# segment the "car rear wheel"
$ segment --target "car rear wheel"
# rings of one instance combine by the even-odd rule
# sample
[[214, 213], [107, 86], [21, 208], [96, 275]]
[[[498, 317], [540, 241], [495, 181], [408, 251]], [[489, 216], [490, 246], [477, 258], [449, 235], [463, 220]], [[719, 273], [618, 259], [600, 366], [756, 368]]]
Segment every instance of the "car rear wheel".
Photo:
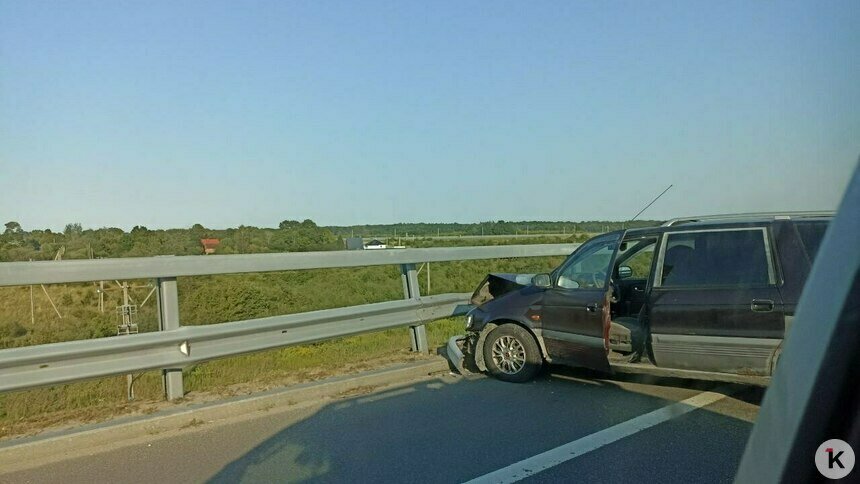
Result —
[[504, 324], [491, 331], [485, 341], [483, 347], [484, 361], [489, 372], [498, 379], [511, 382], [524, 382], [532, 379], [541, 368], [543, 361], [538, 345], [530, 333], [521, 327], [514, 324]]

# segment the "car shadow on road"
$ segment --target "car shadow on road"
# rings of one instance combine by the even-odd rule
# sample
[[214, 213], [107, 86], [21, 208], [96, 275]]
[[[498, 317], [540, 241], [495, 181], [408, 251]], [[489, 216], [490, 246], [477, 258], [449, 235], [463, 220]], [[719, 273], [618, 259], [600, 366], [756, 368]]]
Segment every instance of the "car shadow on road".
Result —
[[[578, 370], [552, 368], [531, 383], [510, 384], [483, 377], [467, 378], [448, 376], [370, 394], [346, 397], [328, 404], [300, 422], [283, 424], [275, 433], [217, 472], [210, 482], [461, 482], [495, 470], [696, 394], [702, 389], [683, 387], [684, 381], [640, 384], [625, 376], [621, 382], [596, 378], [597, 374]], [[739, 460], [751, 424], [726, 415], [714, 415], [717, 426], [732, 424], [743, 437], [720, 447], [732, 459]], [[730, 480], [734, 470], [725, 468], [724, 454], [721, 462], [712, 469]], [[279, 419], [262, 417], [268, 435]]]
[[710, 381], [629, 373], [616, 373], [609, 375], [591, 369], [556, 365], [546, 365], [542, 370], [542, 376], [570, 379], [580, 381], [602, 382], [606, 384], [621, 385], [630, 390], [638, 386], [642, 388], [652, 387], [665, 388], [673, 388], [687, 390], [710, 391], [715, 390], [730, 393], [732, 398], [755, 406], [759, 406], [767, 388], [754, 385], [725, 383]]

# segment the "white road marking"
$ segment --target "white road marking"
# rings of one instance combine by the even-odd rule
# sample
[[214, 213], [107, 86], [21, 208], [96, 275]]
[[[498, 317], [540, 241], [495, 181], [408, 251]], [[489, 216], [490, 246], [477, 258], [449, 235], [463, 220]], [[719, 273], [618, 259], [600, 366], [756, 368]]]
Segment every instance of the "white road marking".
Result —
[[513, 483], [526, 478], [646, 429], [652, 427], [713, 403], [727, 397], [729, 393], [721, 392], [722, 387], [713, 392], [704, 392], [687, 399], [639, 416], [568, 443], [471, 480], [465, 484]]

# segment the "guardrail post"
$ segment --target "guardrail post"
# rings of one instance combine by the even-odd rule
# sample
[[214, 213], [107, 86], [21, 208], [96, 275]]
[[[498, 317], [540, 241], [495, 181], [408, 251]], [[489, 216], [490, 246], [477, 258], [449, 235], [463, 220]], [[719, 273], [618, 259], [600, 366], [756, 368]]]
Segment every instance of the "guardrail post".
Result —
[[[161, 278], [156, 280], [157, 288], [157, 300], [159, 320], [159, 330], [164, 331], [176, 329], [180, 327], [177, 284], [175, 277]], [[162, 369], [164, 391], [166, 399], [172, 401], [184, 397], [183, 378], [182, 369]]]
[[[404, 299], [416, 299], [420, 297], [417, 271], [414, 263], [412, 264], [401, 264], [401, 278], [404, 291]], [[418, 325], [416, 326], [410, 326], [410, 330], [412, 351], [420, 352], [425, 354], [429, 352], [429, 347], [427, 338], [425, 325]]]

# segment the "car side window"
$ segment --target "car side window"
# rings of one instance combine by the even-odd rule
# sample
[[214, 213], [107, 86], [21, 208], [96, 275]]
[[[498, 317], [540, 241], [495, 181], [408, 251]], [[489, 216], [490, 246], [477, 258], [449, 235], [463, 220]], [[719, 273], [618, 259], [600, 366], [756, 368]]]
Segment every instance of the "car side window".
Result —
[[763, 229], [717, 230], [716, 231], [671, 233], [666, 235], [666, 245], [661, 272], [661, 286], [668, 287], [701, 286], [767, 285], [773, 283], [773, 273], [766, 247]]
[[612, 236], [595, 239], [587, 243], [574, 253], [558, 272], [556, 286], [568, 289], [585, 288], [604, 288], [610, 264], [616, 248], [618, 237]]
[[[616, 266], [626, 266], [631, 268], [631, 275], [626, 279], [648, 279], [650, 273], [656, 242], [652, 237], [651, 239], [637, 243], [632, 242], [628, 242], [627, 251], [632, 250], [636, 252], [625, 258], [625, 253], [619, 250], [618, 260], [624, 259], [623, 262], [616, 262]], [[624, 248], [624, 243], [621, 247]]]

